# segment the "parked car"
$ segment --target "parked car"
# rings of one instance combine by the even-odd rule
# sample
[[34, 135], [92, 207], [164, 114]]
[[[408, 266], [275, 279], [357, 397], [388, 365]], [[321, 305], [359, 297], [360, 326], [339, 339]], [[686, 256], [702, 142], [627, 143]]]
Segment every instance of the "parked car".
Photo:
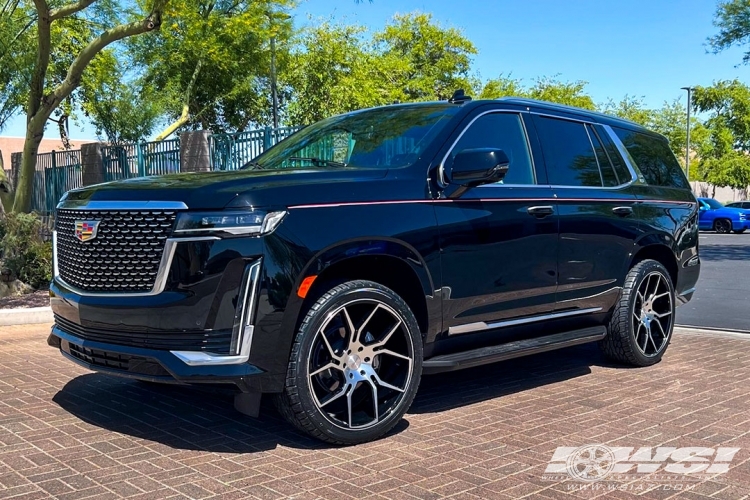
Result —
[[750, 201], [736, 201], [738, 202], [734, 202], [728, 203], [724, 207], [731, 208], [735, 208], [750, 209]]
[[699, 225], [701, 230], [713, 230], [718, 233], [725, 234], [732, 232], [739, 234], [744, 233], [750, 226], [750, 210], [747, 209], [725, 206], [716, 200], [711, 198], [698, 198], [700, 206]]
[[350, 444], [378, 438], [394, 426], [411, 405], [423, 374], [451, 371], [588, 342], [598, 342], [606, 356], [628, 365], [647, 366], [660, 361], [672, 337], [675, 307], [691, 299], [699, 274], [697, 201], [665, 138], [633, 123], [589, 111], [525, 99], [472, 101], [458, 94], [451, 101], [387, 106], [331, 117], [303, 129], [262, 154], [242, 171], [175, 175], [123, 181], [70, 191], [57, 207], [54, 276], [50, 291], [55, 320], [48, 343], [70, 360], [93, 370], [136, 379], [187, 384], [224, 383], [236, 387], [235, 408], [256, 415], [261, 394], [274, 394], [281, 413], [298, 428], [329, 443]]

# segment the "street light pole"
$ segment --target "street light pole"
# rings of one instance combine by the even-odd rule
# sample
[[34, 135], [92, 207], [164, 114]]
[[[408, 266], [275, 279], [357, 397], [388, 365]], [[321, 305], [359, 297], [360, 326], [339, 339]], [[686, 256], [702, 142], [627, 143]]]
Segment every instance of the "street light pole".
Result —
[[686, 175], [689, 181], [689, 172], [690, 150], [690, 133], [691, 125], [690, 121], [691, 115], [691, 94], [694, 89], [693, 87], [682, 87], [682, 90], [687, 90], [687, 126], [686, 149]]
[[277, 129], [279, 120], [278, 113], [278, 96], [277, 91], [276, 68], [275, 38], [273, 35], [270, 40], [271, 52], [271, 72], [272, 102], [273, 124], [274, 129]]

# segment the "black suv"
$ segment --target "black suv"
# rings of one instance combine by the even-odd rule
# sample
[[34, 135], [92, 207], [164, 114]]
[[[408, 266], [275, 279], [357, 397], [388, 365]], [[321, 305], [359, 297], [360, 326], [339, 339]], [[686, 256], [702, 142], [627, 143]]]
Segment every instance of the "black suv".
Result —
[[274, 393], [281, 413], [299, 428], [330, 443], [357, 443], [379, 437], [395, 425], [410, 406], [423, 374], [450, 371], [596, 340], [609, 358], [640, 367], [659, 362], [671, 339], [676, 305], [690, 300], [699, 275], [697, 202], [665, 138], [633, 123], [583, 110], [516, 98], [480, 102], [459, 98], [446, 102], [393, 105], [336, 116], [307, 127], [272, 148], [239, 171], [172, 175], [129, 180], [69, 191], [57, 208], [55, 242], [55, 275], [51, 290], [55, 324], [48, 342], [71, 360], [96, 371], [155, 382], [223, 383], [236, 388], [235, 408], [254, 415], [262, 393]]

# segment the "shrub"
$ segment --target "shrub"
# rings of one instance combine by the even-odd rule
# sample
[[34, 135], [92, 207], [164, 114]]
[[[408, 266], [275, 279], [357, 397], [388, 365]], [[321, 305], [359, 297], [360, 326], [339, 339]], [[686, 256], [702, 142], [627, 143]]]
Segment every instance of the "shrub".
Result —
[[36, 214], [7, 213], [0, 220], [0, 256], [3, 260], [4, 266], [17, 278], [35, 288], [46, 288], [52, 278], [52, 247], [51, 243], [43, 241], [40, 235], [43, 227], [41, 222]]

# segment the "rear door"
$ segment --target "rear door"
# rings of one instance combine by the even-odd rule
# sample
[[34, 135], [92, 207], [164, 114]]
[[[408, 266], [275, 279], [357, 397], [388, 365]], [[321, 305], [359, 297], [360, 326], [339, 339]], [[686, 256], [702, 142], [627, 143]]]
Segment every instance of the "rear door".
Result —
[[635, 213], [638, 200], [631, 186], [634, 176], [622, 162], [605, 130], [598, 125], [572, 119], [534, 114], [534, 122], [541, 145], [549, 181], [557, 203], [560, 228], [558, 247], [558, 283], [555, 312], [573, 316], [608, 311], [617, 299], [638, 235], [639, 224]]

